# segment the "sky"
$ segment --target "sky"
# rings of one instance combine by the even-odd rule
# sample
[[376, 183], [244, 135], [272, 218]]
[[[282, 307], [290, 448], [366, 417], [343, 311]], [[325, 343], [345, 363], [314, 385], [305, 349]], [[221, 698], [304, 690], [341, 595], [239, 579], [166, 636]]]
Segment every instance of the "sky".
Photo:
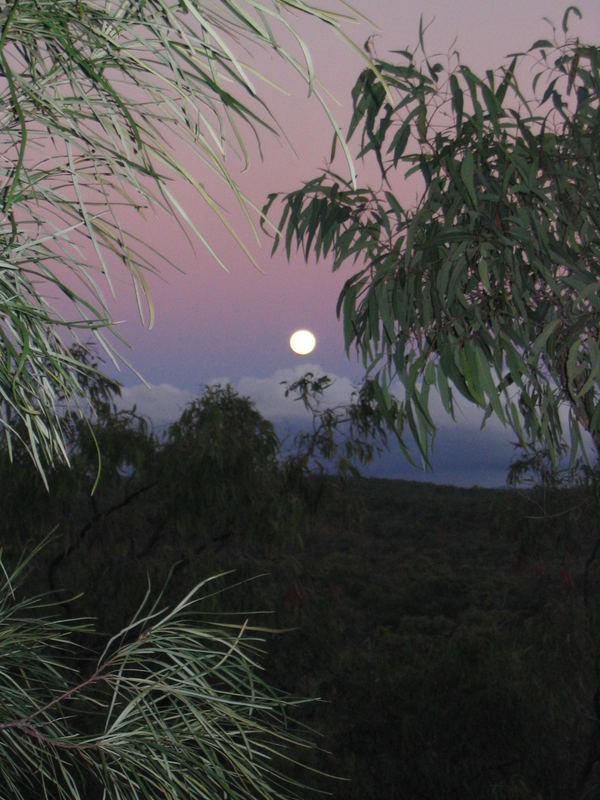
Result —
[[[125, 355], [152, 388], [146, 388], [137, 375], [124, 368], [116, 375], [124, 386], [123, 404], [135, 404], [159, 426], [176, 418], [184, 406], [208, 383], [227, 382], [256, 402], [258, 409], [283, 431], [304, 421], [298, 405], [284, 399], [281, 380], [292, 380], [309, 370], [336, 378], [331, 403], [346, 400], [363, 372], [356, 358], [345, 355], [341, 324], [334, 313], [338, 294], [352, 267], [333, 274], [328, 262], [306, 264], [298, 253], [288, 263], [281, 251], [272, 258], [270, 241], [255, 242], [233, 201], [223, 194], [233, 226], [240, 231], [263, 271], [256, 270], [224, 230], [190, 193], [183, 192], [180, 198], [230, 270], [225, 273], [202, 247], [191, 250], [175, 221], [164, 218], [148, 220], [142, 230], [146, 240], [168, 255], [181, 271], [159, 264], [159, 275], [149, 279], [157, 319], [151, 331], [139, 323], [135, 299], [124, 275], [117, 280], [117, 298], [112, 313], [130, 346]], [[424, 0], [420, 2], [398, 0], [355, 0], [354, 6], [373, 21], [349, 26], [345, 30], [361, 46], [370, 35], [378, 57], [387, 58], [393, 49], [413, 48], [418, 39], [419, 16], [429, 25], [426, 36], [430, 53], [460, 51], [462, 61], [477, 70], [500, 66], [508, 53], [524, 50], [537, 38], [549, 37], [552, 28], [542, 18], [549, 17], [559, 29], [566, 4], [555, 0]], [[301, 82], [283, 69], [275, 54], [258, 53], [255, 65], [287, 88], [287, 96], [267, 89], [268, 101], [294, 147], [268, 136], [263, 139], [263, 161], [254, 151], [250, 169], [244, 173], [234, 156], [227, 164], [244, 189], [260, 207], [269, 192], [293, 190], [326, 166], [331, 143], [331, 130], [324, 115]], [[408, 466], [396, 450], [374, 464], [367, 474], [467, 485], [503, 485], [515, 437], [492, 421], [480, 432], [481, 411], [464, 404], [455, 424], [437, 411], [439, 429], [431, 472]], [[309, 45], [317, 74], [337, 100], [331, 108], [344, 129], [349, 118], [350, 90], [362, 66], [359, 58], [324, 26], [302, 21], [299, 28]], [[578, 2], [584, 22], [573, 20], [572, 32], [593, 40], [600, 34], [600, 3], [596, 0]], [[288, 337], [297, 328], [309, 328], [317, 336], [317, 347], [310, 356], [298, 357], [289, 350]]]

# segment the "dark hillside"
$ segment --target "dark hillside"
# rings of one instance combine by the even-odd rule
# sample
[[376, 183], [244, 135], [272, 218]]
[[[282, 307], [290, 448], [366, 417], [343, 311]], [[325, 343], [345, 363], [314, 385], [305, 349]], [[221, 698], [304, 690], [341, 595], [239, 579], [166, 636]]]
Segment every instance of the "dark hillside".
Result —
[[[146, 591], [148, 575], [157, 590], [175, 567], [165, 600], [174, 603], [201, 578], [232, 569], [221, 585], [239, 584], [213, 600], [209, 610], [235, 612], [242, 621], [251, 609], [269, 610], [268, 616], [249, 616], [255, 623], [289, 631], [265, 639], [266, 678], [297, 697], [317, 697], [324, 701], [298, 706], [299, 717], [317, 731], [322, 751], [307, 755], [314, 768], [349, 779], [333, 782], [317, 776], [314, 781], [339, 800], [480, 800], [561, 800], [598, 796], [597, 731], [594, 707], [598, 587], [592, 562], [583, 578], [596, 533], [595, 501], [581, 490], [519, 493], [505, 490], [469, 489], [378, 479], [342, 479], [284, 473], [272, 455], [270, 431], [261, 424], [257, 429], [266, 450], [248, 472], [228, 448], [229, 463], [201, 462], [180, 443], [174, 479], [164, 451], [150, 449], [134, 471], [112, 470], [108, 457], [99, 491], [90, 499], [84, 472], [58, 474], [51, 494], [36, 490], [25, 463], [6, 472], [6, 511], [0, 522], [5, 557], [14, 561], [26, 543], [33, 543], [60, 522], [59, 528], [31, 571], [26, 589], [54, 593], [70, 614], [96, 616], [104, 634], [126, 623]], [[16, 497], [26, 491], [29, 499], [16, 516]]]
[[564, 556], [557, 551], [529, 564], [517, 538], [497, 531], [499, 519], [506, 528], [511, 515], [516, 528], [527, 506], [514, 493], [381, 480], [365, 480], [336, 489], [321, 519], [306, 536], [304, 549], [296, 554], [294, 579], [280, 599], [278, 620], [299, 629], [271, 644], [270, 670], [288, 690], [323, 697], [328, 703], [311, 707], [310, 722], [325, 733], [324, 746], [334, 754], [320, 764], [352, 779], [337, 789], [336, 798], [570, 798], [589, 746], [591, 697], [594, 685], [590, 632], [578, 590], [575, 563], [566, 568]]

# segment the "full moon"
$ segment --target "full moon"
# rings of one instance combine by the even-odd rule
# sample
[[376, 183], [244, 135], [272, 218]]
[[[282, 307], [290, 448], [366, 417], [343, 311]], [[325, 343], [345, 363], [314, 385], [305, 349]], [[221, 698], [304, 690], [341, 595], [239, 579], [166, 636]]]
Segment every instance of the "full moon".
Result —
[[313, 333], [308, 330], [302, 329], [294, 332], [291, 336], [289, 342], [291, 350], [299, 355], [306, 355], [310, 353], [314, 350], [316, 343], [316, 339]]

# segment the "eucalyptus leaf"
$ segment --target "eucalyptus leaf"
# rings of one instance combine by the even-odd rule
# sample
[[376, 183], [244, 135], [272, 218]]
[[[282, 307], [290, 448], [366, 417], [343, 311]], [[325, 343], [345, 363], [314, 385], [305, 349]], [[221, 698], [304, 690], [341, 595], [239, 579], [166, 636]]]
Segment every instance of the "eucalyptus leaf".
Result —
[[[398, 52], [398, 63], [378, 62], [395, 102], [392, 122], [382, 107], [370, 106], [369, 131], [382, 131], [389, 142], [377, 141], [388, 160], [379, 168], [386, 182], [383, 190], [366, 186], [353, 195], [348, 184], [343, 218], [329, 234], [337, 268], [348, 267], [362, 255], [361, 293], [354, 292], [352, 278], [346, 282], [338, 308], [343, 308], [346, 348], [354, 343], [373, 379], [404, 385], [408, 426], [425, 459], [432, 434], [417, 403], [428, 403], [432, 359], [436, 358], [437, 384], [445, 411], [452, 413], [452, 389], [511, 427], [522, 441], [545, 446], [555, 457], [563, 444], [560, 408], [569, 406], [574, 424], [589, 432], [600, 449], [600, 403], [598, 286], [600, 267], [598, 243], [600, 158], [597, 135], [600, 113], [600, 47], [567, 36], [569, 16], [580, 12], [570, 6], [563, 17], [564, 40], [538, 39], [526, 54], [512, 55], [498, 70], [488, 69], [482, 78], [459, 60], [441, 72], [426, 59], [420, 66], [408, 51]], [[294, 231], [314, 200], [327, 190], [327, 173], [321, 184], [309, 183], [284, 197]], [[401, 203], [391, 188], [394, 176], [421, 180], [413, 207]], [[362, 233], [376, 223], [388, 232], [361, 249]], [[523, 86], [531, 64], [532, 88]], [[570, 92], [578, 98], [577, 105], [567, 101]], [[424, 29], [418, 34], [424, 49]], [[346, 232], [353, 231], [352, 248]], [[371, 299], [376, 285], [378, 302]]]

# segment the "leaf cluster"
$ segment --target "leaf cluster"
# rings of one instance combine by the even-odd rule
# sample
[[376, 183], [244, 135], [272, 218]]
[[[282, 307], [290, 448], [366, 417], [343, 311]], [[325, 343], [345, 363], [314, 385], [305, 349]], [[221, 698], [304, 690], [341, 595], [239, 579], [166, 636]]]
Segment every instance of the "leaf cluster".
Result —
[[0, 591], [0, 692], [5, 713], [0, 724], [1, 794], [21, 800], [37, 797], [50, 800], [106, 797], [135, 800], [140, 797], [191, 798], [257, 796], [278, 799], [300, 797], [301, 786], [281, 772], [280, 766], [303, 741], [294, 730], [288, 715], [294, 703], [270, 689], [258, 675], [263, 629], [250, 625], [248, 619], [240, 626], [230, 620], [201, 612], [202, 600], [212, 594], [209, 579], [200, 583], [172, 608], [165, 608], [160, 596], [150, 604], [149, 591], [130, 624], [108, 642], [102, 654], [82, 677], [76, 637], [90, 629], [86, 621], [60, 618], [46, 598], [17, 596], [19, 574], [26, 565], [22, 563], [11, 576], [1, 563], [4, 575]]
[[358, 477], [360, 466], [366, 465], [388, 448], [388, 430], [394, 427], [401, 412], [400, 406], [395, 397], [388, 395], [388, 405], [379, 385], [372, 381], [366, 381], [353, 392], [349, 402], [332, 406], [326, 403], [326, 391], [335, 383], [327, 375], [317, 376], [310, 372], [293, 382], [284, 382], [286, 397], [295, 395], [294, 400], [301, 402], [312, 415], [312, 428], [295, 435], [295, 452], [291, 458], [293, 464], [302, 465], [307, 469], [323, 471], [334, 466], [337, 475]]
[[[445, 411], [453, 417], [458, 396], [482, 408], [484, 422], [491, 415], [513, 428], [522, 443], [539, 442], [556, 459], [565, 437], [559, 410], [567, 406], [574, 458], [584, 429], [600, 444], [600, 352], [598, 348], [600, 314], [598, 225], [600, 221], [600, 48], [566, 36], [564, 43], [537, 40], [528, 53], [512, 55], [502, 69], [479, 76], [458, 59], [432, 63], [426, 53], [419, 64], [416, 51], [397, 51], [397, 60], [377, 62], [393, 101], [375, 76], [363, 72], [352, 91], [353, 111], [348, 136], [360, 131], [360, 156], [374, 155], [381, 175], [381, 187], [355, 187], [329, 171], [287, 195], [274, 250], [283, 242], [290, 258], [294, 243], [307, 255], [331, 256], [334, 270], [353, 262], [359, 267], [345, 282], [338, 304], [347, 348], [356, 347], [369, 373], [385, 394], [391, 382], [399, 379], [405, 393], [396, 431], [401, 439], [407, 426], [425, 458], [436, 427], [430, 413], [432, 391], [438, 393]], [[533, 61], [534, 73], [530, 94], [522, 85], [522, 74]], [[402, 201], [417, 181], [416, 203]], [[271, 195], [266, 210], [276, 201]], [[563, 23], [566, 32], [569, 10]]]
[[163, 212], [175, 218], [188, 242], [198, 241], [224, 266], [191, 210], [178, 197], [172, 182], [188, 186], [203, 206], [225, 227], [252, 261], [251, 254], [230, 223], [210, 184], [213, 176], [238, 204], [253, 230], [254, 204], [242, 193], [224, 156], [232, 151], [246, 168], [250, 159], [250, 142], [265, 133], [276, 134], [279, 129], [266, 104], [264, 86], [274, 82], [257, 71], [247, 53], [254, 48], [267, 48], [303, 78], [333, 124], [333, 118], [315, 78], [308, 48], [293, 26], [290, 14], [301, 11], [336, 32], [349, 16], [346, 2], [342, 13], [298, 0], [279, 0], [267, 5], [257, 0], [180, 0], [126, 0], [117, 4], [88, 0], [13, 0], [0, 9], [0, 147], [0, 403], [0, 422], [11, 447], [14, 440], [28, 449], [39, 471], [56, 460], [68, 462], [61, 416], [61, 403], [86, 399], [86, 366], [69, 347], [83, 333], [92, 334], [113, 360], [118, 358], [119, 337], [111, 320], [110, 297], [115, 295], [114, 272], [121, 267], [131, 279], [141, 318], [152, 325], [154, 313], [146, 278], [161, 262], [174, 266], [169, 254], [159, 253], [135, 232], [135, 219]]

